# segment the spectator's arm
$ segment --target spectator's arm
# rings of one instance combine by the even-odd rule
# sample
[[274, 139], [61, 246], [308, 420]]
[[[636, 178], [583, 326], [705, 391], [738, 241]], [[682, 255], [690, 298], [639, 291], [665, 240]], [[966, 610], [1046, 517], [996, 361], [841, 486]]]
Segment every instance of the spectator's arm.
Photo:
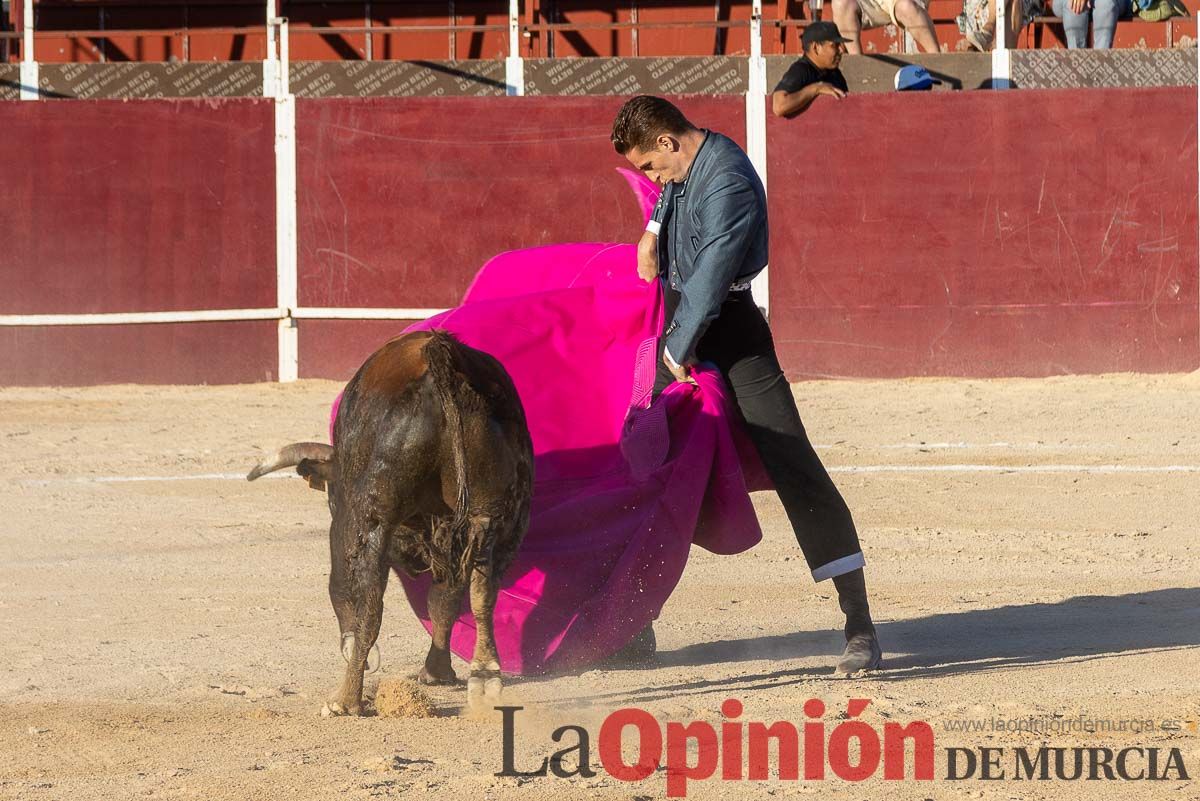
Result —
[[823, 94], [827, 94], [839, 99], [845, 96], [845, 92], [828, 83], [820, 82], [809, 84], [794, 92], [776, 91], [772, 94], [772, 112], [777, 116], [789, 118], [797, 116], [807, 110], [817, 97]]

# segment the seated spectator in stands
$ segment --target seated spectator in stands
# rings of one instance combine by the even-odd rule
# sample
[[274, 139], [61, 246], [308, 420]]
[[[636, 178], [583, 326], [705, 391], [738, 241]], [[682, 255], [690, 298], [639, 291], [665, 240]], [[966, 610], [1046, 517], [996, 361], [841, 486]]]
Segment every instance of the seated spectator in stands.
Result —
[[1053, 0], [1052, 5], [1054, 14], [1062, 19], [1068, 47], [1072, 49], [1087, 48], [1089, 21], [1092, 27], [1093, 49], [1111, 49], [1118, 17], [1130, 15], [1132, 8], [1131, 0]]
[[[1051, 9], [1046, 9], [1042, 0], [1005, 0], [1009, 24], [1008, 47], [1015, 48], [1019, 32], [1035, 17], [1049, 11], [1063, 20], [1068, 47], [1073, 49], [1086, 48], [1089, 23], [1093, 26], [1093, 48], [1108, 49], [1112, 46], [1117, 19], [1132, 12], [1132, 0], [1050, 0]], [[992, 49], [995, 33], [997, 0], [964, 0], [964, 12], [959, 18], [959, 26], [968, 42], [976, 49], [984, 51]]]
[[[968, 43], [977, 51], [987, 52], [994, 48], [998, 0], [964, 0], [962, 14], [957, 18], [958, 25]], [[1006, 32], [1006, 46], [1010, 49], [1015, 49], [1020, 32], [1030, 20], [1044, 12], [1042, 0], [1006, 0], [1005, 5], [1008, 26]]]
[[849, 37], [846, 50], [852, 54], [861, 54], [860, 31], [864, 28], [868, 29], [893, 24], [908, 32], [922, 51], [928, 53], [936, 53], [940, 51], [933, 23], [927, 11], [925, 0], [832, 0], [833, 18], [844, 37]]
[[772, 111], [777, 116], [791, 118], [803, 113], [819, 95], [828, 95], [838, 99], [844, 97], [848, 91], [847, 83], [839, 68], [840, 61], [850, 40], [842, 36], [834, 22], [815, 22], [806, 27], [802, 36], [804, 55], [792, 64], [778, 83], [772, 95]]

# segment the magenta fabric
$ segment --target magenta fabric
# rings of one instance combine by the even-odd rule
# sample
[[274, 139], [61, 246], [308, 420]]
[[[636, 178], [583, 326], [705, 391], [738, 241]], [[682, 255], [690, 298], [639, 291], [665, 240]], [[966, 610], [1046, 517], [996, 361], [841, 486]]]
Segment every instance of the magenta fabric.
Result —
[[[657, 616], [682, 574], [692, 542], [720, 555], [745, 551], [762, 537], [747, 490], [769, 487], [718, 372], [700, 368], [696, 385], [674, 383], [650, 405], [662, 311], [660, 289], [637, 278], [635, 246], [624, 244], [564, 244], [503, 253], [483, 266], [459, 307], [407, 329], [446, 329], [465, 343], [496, 356], [511, 375], [526, 411], [535, 453], [535, 484], [530, 527], [518, 556], [504, 578], [494, 619], [503, 672], [520, 674], [580, 670], [618, 650]], [[470, 660], [476, 631], [467, 600], [450, 638], [453, 652]], [[428, 630], [427, 576], [400, 578], [413, 610]], [[652, 183], [627, 172], [647, 218], [657, 193]]]

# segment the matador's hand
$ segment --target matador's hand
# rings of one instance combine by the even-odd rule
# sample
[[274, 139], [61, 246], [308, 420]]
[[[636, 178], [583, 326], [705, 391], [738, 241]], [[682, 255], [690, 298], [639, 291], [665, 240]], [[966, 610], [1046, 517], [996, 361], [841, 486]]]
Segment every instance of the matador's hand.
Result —
[[682, 365], [674, 363], [664, 351], [663, 361], [666, 365], [677, 382], [696, 384], [696, 380], [692, 377], [689, 365]]

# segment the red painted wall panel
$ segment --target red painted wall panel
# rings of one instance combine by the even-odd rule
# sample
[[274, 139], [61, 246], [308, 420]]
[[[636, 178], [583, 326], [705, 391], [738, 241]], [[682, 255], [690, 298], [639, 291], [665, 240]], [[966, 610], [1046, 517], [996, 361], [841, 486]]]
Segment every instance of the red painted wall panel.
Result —
[[[188, 6], [189, 35], [188, 39], [189, 61], [261, 61], [267, 57], [264, 11], [262, 4], [239, 5], [241, 6], [203, 5]], [[248, 28], [261, 26], [262, 32], [239, 34], [217, 33], [205, 33], [203, 28]]]
[[672, 24], [668, 26], [609, 31], [585, 28], [573, 31], [556, 31], [538, 35], [533, 43], [536, 57], [587, 57], [745, 55], [749, 53], [749, 27], [715, 28], [713, 22], [748, 22], [751, 4], [745, 0], [720, 0], [716, 2], [632, 2], [597, 3], [584, 0], [541, 0], [538, 5], [539, 22], [583, 24], [635, 22], [644, 25]]
[[1163, 24], [1169, 27], [1171, 39], [1169, 46], [1176, 47], [1188, 46], [1188, 40], [1192, 42], [1196, 41], [1198, 30], [1196, 16], [1197, 12], [1193, 10], [1193, 16], [1189, 18], [1176, 17]]
[[[422, 30], [409, 32], [373, 34], [373, 58], [379, 60], [406, 59], [450, 59], [451, 32], [447, 31]], [[449, 24], [449, 4], [443, 0], [439, 2], [371, 2], [372, 25], [384, 26], [436, 26]], [[480, 57], [488, 58], [497, 56], [489, 55]], [[507, 12], [503, 19], [507, 24]]]
[[258, 100], [215, 100], [207, 101], [74, 101], [67, 103], [9, 103], [0, 105], [0, 126], [6, 146], [0, 150], [0, 174], [4, 174], [8, 197], [0, 209], [0, 230], [5, 231], [5, 246], [0, 249], [0, 314], [83, 313], [262, 307], [275, 307], [275, 261], [273, 115], [271, 102]]
[[356, 4], [330, 5], [290, 4], [287, 14], [289, 20], [290, 38], [290, 58], [297, 61], [336, 61], [365, 59], [367, 51], [366, 43], [368, 35], [364, 32], [354, 32], [342, 34], [318, 34], [306, 32], [307, 28], [322, 27], [346, 27], [361, 28], [366, 26], [365, 5]]
[[[643, 227], [636, 203], [616, 168], [627, 165], [608, 142], [611, 123], [623, 97], [570, 98], [297, 100], [299, 269], [301, 306], [443, 308], [455, 305], [480, 266], [490, 257], [505, 250], [569, 241], [634, 241]], [[744, 141], [744, 101], [737, 97], [689, 97], [677, 99], [692, 120]]]
[[[455, 60], [470, 59], [503, 59], [508, 55], [509, 45], [506, 27], [498, 31], [475, 31], [455, 32], [452, 41], [453, 48], [447, 57]], [[507, 26], [508, 21], [507, 10], [498, 8], [494, 3], [470, 3], [456, 2], [454, 21], [456, 25], [494, 25]]]
[[153, 6], [127, 7], [102, 8], [104, 30], [138, 29], [162, 29], [162, 35], [132, 36], [114, 36], [104, 40], [104, 52], [106, 61], [166, 62], [172, 59], [183, 60], [185, 56], [182, 36], [176, 35], [177, 30], [186, 26], [187, 14], [186, 6]]
[[[75, 37], [44, 36], [36, 37], [33, 49], [36, 60], [40, 63], [89, 63], [101, 61], [103, 40], [92, 40]], [[99, 8], [65, 8], [47, 7], [35, 9], [36, 30], [48, 31], [59, 30], [98, 30], [101, 26]]]
[[1173, 46], [1168, 37], [1170, 33], [1166, 24], [1159, 22], [1155, 23], [1138, 20], [1119, 21], [1113, 40], [1113, 48], [1149, 48], [1153, 49]]
[[1075, 372], [1192, 370], [1199, 366], [1196, 97], [1191, 88], [950, 93], [857, 97], [818, 103], [796, 120], [769, 119], [772, 322], [782, 360], [791, 376], [1040, 375]]
[[115, 326], [62, 326], [31, 328], [0, 327], [0, 385], [90, 385], [110, 383], [179, 384], [220, 384], [271, 381], [277, 378], [276, 322], [272, 321], [249, 321]]
[[[607, 30], [585, 28], [573, 31], [553, 31], [545, 34], [549, 57], [600, 57], [633, 55], [633, 33], [631, 29]], [[600, 7], [595, 3], [558, 0], [552, 9], [546, 8], [547, 4], [543, 3], [543, 14], [549, 13], [545, 21], [555, 23], [568, 23], [590, 25], [631, 21], [630, 9], [618, 7], [615, 3], [609, 8]]]
[[[750, 55], [750, 32], [748, 24], [737, 27], [704, 29], [648, 29], [639, 32], [640, 44], [639, 51], [642, 56], [690, 55]], [[749, 22], [751, 15], [751, 4], [742, 2], [722, 2], [718, 4], [705, 4], [690, 8], [678, 5], [662, 9], [646, 8], [639, 10], [639, 21], [671, 21], [683, 19], [699, 22]]]
[[300, 357], [299, 374], [301, 378], [316, 378], [348, 380], [372, 352], [416, 321], [388, 320], [309, 320], [299, 320], [298, 329]]

